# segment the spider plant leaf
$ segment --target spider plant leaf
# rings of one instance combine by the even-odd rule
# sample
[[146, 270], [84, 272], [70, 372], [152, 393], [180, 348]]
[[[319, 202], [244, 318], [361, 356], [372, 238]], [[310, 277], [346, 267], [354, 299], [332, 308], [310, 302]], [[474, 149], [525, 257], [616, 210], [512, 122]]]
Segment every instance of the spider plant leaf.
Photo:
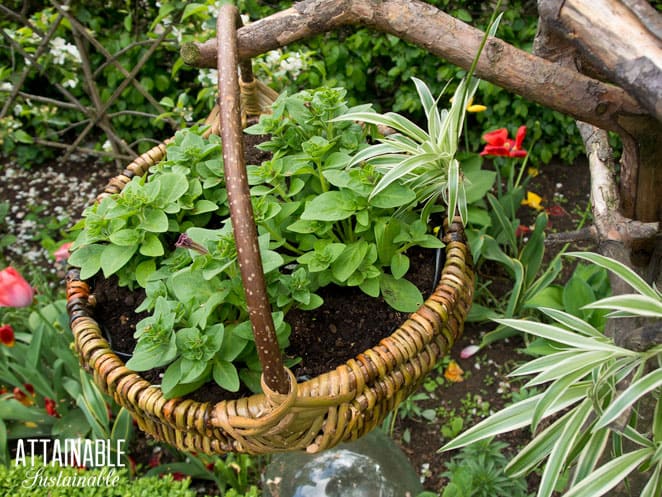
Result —
[[346, 167], [350, 168], [363, 162], [368, 162], [375, 157], [385, 155], [402, 154], [402, 147], [389, 143], [380, 143], [365, 148], [356, 153]]
[[592, 473], [567, 492], [563, 497], [599, 497], [604, 495], [621, 482], [634, 470], [651, 457], [653, 450], [648, 448], [644, 448], [624, 454], [608, 462]]
[[656, 369], [635, 381], [613, 401], [598, 420], [594, 429], [599, 429], [608, 425], [617, 418], [643, 396], [662, 385], [662, 369]]
[[569, 387], [579, 382], [590, 373], [595, 366], [590, 363], [558, 379], [548, 386], [535, 406], [531, 420], [531, 430], [534, 431], [536, 430], [540, 421], [550, 415], [549, 408], [555, 404], [558, 398], [560, 398]]
[[447, 193], [448, 203], [448, 222], [450, 226], [456, 213], [459, 191], [459, 162], [455, 159], [449, 164], [448, 175]]
[[656, 497], [662, 494], [662, 464], [658, 463], [655, 468], [651, 477], [646, 485], [642, 491], [640, 497]]
[[[441, 452], [459, 448], [489, 437], [515, 430], [530, 425], [534, 406], [541, 398], [543, 394], [539, 394], [511, 405], [496, 413], [472, 427], [439, 449]], [[589, 382], [581, 382], [568, 388], [549, 408], [550, 414], [558, 412], [585, 398]]]
[[537, 308], [548, 316], [565, 326], [586, 336], [590, 337], [603, 338], [604, 336], [602, 333], [590, 324], [578, 317], [560, 310], [544, 307]]
[[428, 86], [420, 79], [413, 77], [411, 78], [414, 82], [423, 108], [427, 118], [429, 136], [434, 137], [438, 136], [441, 130], [441, 119], [437, 105], [437, 99], [434, 98]]
[[560, 362], [568, 358], [576, 356], [577, 351], [573, 349], [569, 350], [563, 350], [559, 352], [548, 355], [545, 355], [530, 361], [520, 366], [508, 374], [512, 377], [534, 374], [543, 371]]
[[395, 113], [390, 112], [385, 114], [381, 114], [374, 112], [361, 111], [357, 112], [349, 112], [331, 120], [331, 122], [344, 121], [355, 121], [364, 122], [369, 124], [382, 125], [390, 127], [420, 142], [426, 141], [429, 137], [420, 127], [408, 119]]
[[565, 358], [541, 372], [534, 378], [529, 381], [525, 386], [527, 388], [556, 380], [564, 376], [580, 369], [584, 369], [588, 368], [589, 370], [602, 364], [609, 360], [613, 356], [613, 352], [597, 351], [588, 351], [580, 353], [575, 351], [574, 356]]
[[581, 451], [578, 457], [576, 469], [573, 475], [572, 481], [570, 486], [573, 486], [585, 478], [594, 471], [607, 446], [610, 433], [609, 429], [604, 428], [593, 432]]
[[632, 315], [658, 318], [662, 316], [662, 300], [645, 295], [629, 294], [631, 295], [619, 295], [602, 299], [584, 306], [581, 308], [588, 309], [614, 309], [614, 312], [620, 314], [625, 312]]
[[413, 173], [417, 168], [424, 167], [426, 163], [434, 160], [436, 156], [432, 154], [421, 154], [407, 158], [392, 167], [387, 171], [374, 188], [370, 196], [372, 198], [391, 184]]
[[591, 252], [568, 252], [566, 256], [581, 258], [607, 269], [615, 274], [635, 289], [635, 291], [652, 299], [660, 300], [662, 293], [653, 288], [642, 278], [631, 269], [616, 260]]
[[506, 474], [512, 478], [519, 478], [525, 476], [531, 471], [543, 460], [548, 456], [552, 449], [562, 430], [574, 412], [573, 409], [561, 417], [543, 431], [535, 436], [524, 448], [520, 450], [508, 464], [505, 469]]
[[569, 461], [569, 457], [575, 444], [577, 439], [581, 436], [582, 430], [582, 426], [588, 419], [592, 412], [592, 403], [590, 399], [585, 399], [582, 403], [573, 410], [573, 414], [565, 424], [551, 451], [543, 472], [539, 486], [537, 497], [549, 497], [551, 496], [563, 471], [562, 471]]
[[497, 319], [496, 322], [512, 328], [573, 347], [585, 350], [600, 350], [618, 353], [620, 355], [636, 355], [636, 352], [616, 346], [606, 338], [602, 339], [592, 338], [581, 336], [573, 332], [565, 330], [557, 326], [531, 321], [512, 319]]

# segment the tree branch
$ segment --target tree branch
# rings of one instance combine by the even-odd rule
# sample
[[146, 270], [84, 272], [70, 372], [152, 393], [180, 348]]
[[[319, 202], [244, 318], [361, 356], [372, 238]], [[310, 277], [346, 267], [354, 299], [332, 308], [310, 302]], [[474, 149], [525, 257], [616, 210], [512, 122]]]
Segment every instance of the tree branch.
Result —
[[[481, 42], [483, 32], [470, 26], [430, 5], [417, 0], [305, 0], [288, 9], [243, 27], [238, 33], [239, 57], [244, 58], [252, 57], [297, 41], [347, 25], [363, 26], [395, 35], [406, 41], [416, 44], [460, 67], [469, 68]], [[491, 38], [479, 60], [476, 71], [477, 76], [542, 105], [611, 131], [620, 131], [619, 118], [623, 115], [641, 116], [647, 114], [640, 105], [622, 89], [593, 79], [518, 49], [496, 38]], [[197, 67], [216, 67], [216, 41], [211, 40], [202, 44], [184, 44], [180, 52], [186, 62]]]

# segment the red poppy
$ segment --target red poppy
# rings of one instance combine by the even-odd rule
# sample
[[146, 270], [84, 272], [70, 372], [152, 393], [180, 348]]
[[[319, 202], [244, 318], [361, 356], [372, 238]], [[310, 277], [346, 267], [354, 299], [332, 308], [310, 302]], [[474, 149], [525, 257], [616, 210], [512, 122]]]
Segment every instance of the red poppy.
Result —
[[34, 297], [35, 291], [16, 269], [9, 267], [0, 272], [0, 307], [25, 307], [31, 305]]
[[508, 137], [508, 130], [505, 128], [501, 128], [483, 135], [483, 138], [487, 143], [480, 155], [485, 156], [524, 157], [528, 154], [522, 148], [522, 144], [525, 137], [527, 128], [524, 125], [519, 127], [514, 140]]
[[45, 399], [45, 409], [48, 415], [54, 417], [59, 418], [60, 414], [58, 413], [56, 405], [56, 401], [47, 397]]
[[4, 345], [8, 347], [13, 347], [15, 344], [15, 336], [13, 328], [8, 324], [3, 324], [0, 328], [0, 342]]

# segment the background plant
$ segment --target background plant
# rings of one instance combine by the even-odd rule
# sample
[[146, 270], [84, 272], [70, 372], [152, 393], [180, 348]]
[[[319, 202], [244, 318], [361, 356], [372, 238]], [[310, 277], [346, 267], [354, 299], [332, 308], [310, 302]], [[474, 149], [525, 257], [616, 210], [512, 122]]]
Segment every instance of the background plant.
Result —
[[[498, 320], [503, 324], [549, 341], [546, 351], [539, 346], [536, 350], [541, 356], [515, 370], [512, 375], [536, 375], [526, 386], [547, 385], [543, 392], [510, 406], [470, 429], [441, 449], [448, 450], [527, 425], [535, 432], [543, 419], [557, 414], [508, 465], [507, 472], [514, 476], [526, 474], [545, 462], [537, 496], [550, 496], [564, 475], [568, 475], [566, 496], [603, 496], [635, 470], [649, 471], [651, 476], [640, 495], [645, 496], [659, 495], [661, 487], [662, 464], [658, 457], [662, 438], [660, 426], [661, 403], [659, 390], [662, 385], [662, 349], [658, 344], [641, 351], [629, 350], [616, 345], [591, 324], [566, 312], [550, 308], [541, 308], [554, 324], [546, 324], [523, 320]], [[583, 309], [609, 309], [608, 318], [614, 319], [635, 316], [659, 319], [662, 315], [662, 295], [621, 263], [590, 252], [570, 254], [608, 269], [630, 284], [637, 293], [605, 298], [585, 305]], [[638, 407], [643, 401], [655, 406], [652, 420], [640, 420]]]

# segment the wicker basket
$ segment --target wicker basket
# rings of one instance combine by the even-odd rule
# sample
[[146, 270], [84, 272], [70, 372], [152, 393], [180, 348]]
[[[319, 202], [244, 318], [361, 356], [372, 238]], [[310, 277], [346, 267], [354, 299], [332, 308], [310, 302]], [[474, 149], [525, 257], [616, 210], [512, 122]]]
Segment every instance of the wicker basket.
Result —
[[[98, 386], [131, 412], [142, 430], [183, 450], [215, 454], [238, 452], [258, 454], [295, 450], [320, 451], [342, 442], [359, 438], [381, 423], [392, 410], [418, 387], [421, 382], [462, 333], [464, 320], [471, 304], [473, 289], [473, 275], [470, 254], [461, 224], [456, 222], [445, 227], [446, 259], [437, 288], [417, 312], [413, 313], [397, 330], [374, 346], [333, 370], [299, 384], [290, 370], [283, 370], [289, 385], [284, 394], [271, 387], [263, 375], [263, 393], [243, 398], [212, 403], [202, 403], [187, 399], [166, 399], [160, 389], [126, 367], [124, 363], [111, 349], [93, 315], [94, 298], [87, 283], [80, 280], [78, 270], [72, 269], [67, 276], [67, 305], [76, 347], [85, 368], [91, 371]], [[102, 195], [120, 192], [133, 176], [145, 174], [150, 166], [165, 155], [164, 144], [149, 151], [128, 166], [124, 172], [110, 181]], [[219, 17], [219, 32], [235, 34], [234, 6], [223, 6], [231, 15]], [[240, 120], [235, 108], [222, 113], [221, 126], [226, 135]], [[219, 63], [236, 67], [236, 54], [219, 56]], [[221, 88], [221, 106], [227, 93]], [[252, 284], [244, 279], [244, 284], [248, 289]], [[263, 370], [267, 370], [262, 356]]]

